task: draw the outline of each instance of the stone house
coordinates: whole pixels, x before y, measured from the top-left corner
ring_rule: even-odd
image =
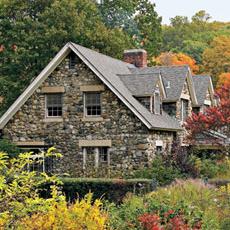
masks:
[[[22,149],[38,151],[54,146],[64,156],[60,159],[45,160],[43,167],[59,174],[67,173],[71,176],[102,177],[116,177],[126,175],[138,168],[148,166],[156,154],[160,154],[163,151],[170,151],[173,140],[184,133],[182,126],[183,122],[191,113],[193,108],[201,108],[206,105],[206,100],[213,97],[213,88],[211,82],[205,90],[206,99],[198,101],[200,95],[199,88],[195,89],[197,77],[193,78],[189,66],[153,67],[147,67],[147,53],[143,50],[128,50],[124,52],[124,61],[118,60],[70,42],[65,45],[6,112],[0,119],[0,128],[2,136],[11,140]]]

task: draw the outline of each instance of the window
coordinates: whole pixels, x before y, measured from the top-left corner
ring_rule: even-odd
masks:
[[[74,69],[76,64],[77,64],[77,58],[76,54],[72,52],[71,54],[70,52],[69,59],[69,69]]]
[[[137,97],[136,99],[145,107],[149,110],[150,110],[150,97]]]
[[[163,152],[163,147],[161,146],[156,146],[156,153],[159,154]]]
[[[181,99],[181,120],[184,121],[185,121],[188,116],[188,101],[189,100]]]
[[[45,157],[44,155],[44,151],[46,151],[46,148],[42,147],[41,148],[37,147],[32,147],[32,148],[28,146],[28,147],[21,148],[21,151],[24,152],[30,152],[34,153],[29,157],[34,161],[32,163],[27,165],[27,169],[30,173],[32,171],[37,172],[41,172],[52,173],[54,168],[54,158],[52,157]]]
[[[62,94],[47,94],[46,97],[46,116],[49,117],[61,117],[62,115]]]
[[[102,163],[108,163],[108,148],[106,147],[100,147],[99,150],[99,162]]]
[[[197,114],[200,112],[200,108],[198,107],[193,107],[193,111],[196,115]]]
[[[169,116],[176,117],[176,103],[163,103],[163,109]]]
[[[86,168],[89,167],[89,169],[93,167],[100,167],[100,164],[104,164],[109,162],[108,159],[109,159],[108,154],[108,147],[84,147],[83,150],[83,159],[84,169],[88,169]]]
[[[85,93],[84,95],[85,111],[85,115],[88,116],[100,116],[101,114],[101,94],[99,93]]]
[[[156,114],[160,114],[161,112],[161,105],[160,92],[158,91],[157,90],[154,94],[154,113]]]

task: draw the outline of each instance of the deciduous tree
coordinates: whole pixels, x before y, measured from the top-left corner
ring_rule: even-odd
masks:
[[[219,88],[216,93],[220,100],[218,105],[214,107],[207,108],[204,112],[205,113],[199,113],[197,114],[193,113],[191,117],[188,118],[185,124],[185,126],[189,133],[188,139],[193,142],[200,135],[205,135],[206,137],[206,134],[214,131],[226,135],[228,139],[230,136],[230,87],[226,87],[222,86],[224,87]],[[213,138],[210,138],[210,144],[212,139]]]
[[[218,77],[217,88],[226,87],[230,88],[230,72],[226,73],[223,73]]]
[[[195,73],[199,70],[199,68],[196,64],[196,61],[192,58],[185,54],[181,53],[178,53],[166,52],[164,53],[163,53],[156,58],[156,63],[160,65],[164,65],[168,66],[173,65],[189,65],[194,74]]]
[[[230,36],[221,36],[214,38],[214,39],[211,43],[210,47],[205,50],[203,54],[203,65],[204,71],[210,73],[213,77],[216,84],[217,78],[221,73],[228,72],[230,72]]]

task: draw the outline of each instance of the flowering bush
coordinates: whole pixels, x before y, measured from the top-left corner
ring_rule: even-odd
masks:
[[[230,221],[229,223],[230,203],[230,185],[218,189],[210,185],[206,185],[200,180],[188,180],[184,181],[178,179],[175,183],[167,187],[160,188],[153,192],[142,197],[131,195],[127,196],[123,203],[119,206],[112,205],[108,205],[109,217],[109,226],[113,229],[118,229],[123,230],[123,229],[168,230],[191,229],[195,230],[202,229],[229,229]]]
[[[33,229],[38,229],[42,230],[51,229],[84,229],[101,230],[105,228],[105,222],[107,218],[106,212],[102,212],[102,203],[98,199],[92,202],[92,194],[87,194],[83,200],[77,199],[74,204],[68,205],[65,198],[57,187],[61,182],[54,176],[51,177],[44,173],[30,172],[26,169],[27,164],[33,163],[33,159],[31,159],[31,153],[27,153],[19,154],[18,158],[9,159],[8,155],[4,153],[0,153],[0,229],[16,229],[20,230]],[[47,199],[40,197],[38,188],[44,183],[51,183],[51,198]],[[48,156],[60,156],[60,153],[55,153],[54,148],[50,148],[45,155]]]
[[[138,219],[145,230],[164,230],[168,229],[173,230],[189,230],[191,229],[196,230],[201,229],[201,224],[202,223],[198,222],[192,227],[187,224],[187,222],[181,214],[177,214],[172,210],[167,211],[169,212],[164,213],[164,214],[161,218],[159,215],[155,214],[150,214],[146,213],[140,216]]]
[[[40,229],[38,230],[57,229],[73,229],[82,230],[86,229],[93,230],[101,230],[105,229],[105,225],[107,218],[106,212],[102,211],[102,204],[100,200],[96,200],[92,203],[92,193],[90,193],[85,196],[85,198],[81,200],[77,200],[73,205],[68,206],[65,200],[62,201],[51,206],[48,212],[44,213],[37,213],[30,216],[24,218],[19,221],[17,227],[18,229],[27,230],[35,230]]]

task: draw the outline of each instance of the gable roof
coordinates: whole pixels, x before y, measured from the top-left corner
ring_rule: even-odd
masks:
[[[125,85],[120,79],[119,74],[130,74],[130,68],[134,68],[134,66],[124,62],[99,53],[90,49],[81,46],[70,42],[64,46],[54,58],[45,68],[35,79],[29,86],[13,104],[0,119],[0,129],[2,129],[20,108],[35,91],[42,83],[72,50],[99,78],[133,113],[150,129],[165,130],[170,130],[174,131],[181,130],[181,128],[178,121],[172,118],[165,114],[163,115],[157,115],[153,114],[149,111],[134,98],[129,90]]]
[[[214,94],[213,84],[212,86],[212,84],[211,77],[209,76],[194,75],[193,78],[194,86],[198,102],[198,106],[202,106],[203,105],[206,98],[207,89],[208,91],[209,89],[212,98]]]
[[[165,93],[164,88],[161,77],[159,73],[154,73],[150,74],[137,74],[119,75],[119,76],[121,80],[124,84],[134,96],[148,96],[153,95],[155,90],[156,90],[157,84],[159,84],[163,91],[164,96],[165,98]]]
[[[184,66],[160,66],[148,67],[139,69],[135,68],[130,68],[131,73],[142,74],[150,74],[157,73],[161,74],[162,79],[164,84],[166,93],[166,97],[165,101],[175,101],[179,100],[180,97],[182,92],[185,81],[186,81],[187,78],[189,82],[189,88],[193,102],[195,105],[197,102],[194,89],[190,71],[189,67],[186,65],[182,65]],[[166,86],[170,85],[170,87]]]

